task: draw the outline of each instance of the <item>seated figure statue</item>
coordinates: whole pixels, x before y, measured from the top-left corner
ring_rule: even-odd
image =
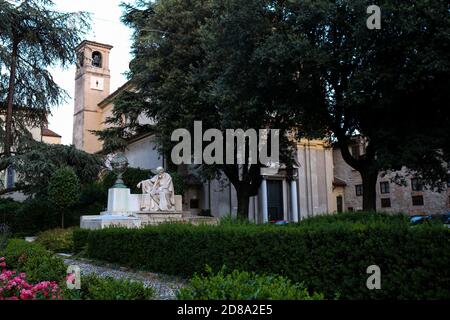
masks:
[[[157,175],[150,179],[142,181],[137,185],[138,188],[142,188],[143,195],[141,198],[140,209],[143,211],[175,211],[175,195],[174,188],[171,176],[165,172],[164,168],[158,166],[157,171]]]

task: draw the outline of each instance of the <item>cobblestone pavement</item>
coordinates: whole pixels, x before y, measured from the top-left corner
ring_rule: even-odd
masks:
[[[151,287],[156,291],[156,300],[170,300],[176,298],[176,292],[185,285],[186,281],[182,279],[166,275],[132,270],[127,268],[110,264],[94,262],[84,259],[76,259],[66,258],[64,261],[66,265],[76,265],[80,267],[82,275],[95,274],[101,277],[112,277],[116,279],[126,279],[134,281],[142,281],[145,287]]]

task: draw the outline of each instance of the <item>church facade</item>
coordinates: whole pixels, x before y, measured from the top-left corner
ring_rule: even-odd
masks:
[[[362,209],[362,187],[360,175],[343,161],[340,150],[334,148],[322,140],[297,140],[296,161],[297,165],[292,173],[282,168],[265,168],[261,170],[262,180],[258,195],[250,199],[250,220],[260,223],[276,220],[298,221],[305,218],[321,214],[344,211],[357,211]],[[130,90],[128,82],[114,92],[110,94],[110,81],[109,58],[112,46],[92,41],[84,41],[76,48],[79,59],[75,79],[75,94],[73,144],[79,149],[92,153],[101,152],[102,144],[91,131],[106,129],[105,121],[111,114],[114,107],[113,102],[114,97],[123,90]],[[389,177],[380,175],[377,187],[377,209],[393,212],[440,214],[450,211],[450,180],[447,186],[447,190],[442,192],[434,192],[427,190],[412,176],[406,178],[407,186],[399,186],[389,181]],[[237,210],[237,197],[233,186],[225,179],[204,182],[194,179],[188,179],[188,187],[183,197],[183,209],[196,214],[208,213],[216,217],[235,215]],[[131,166],[144,169],[152,169],[166,166],[166,159],[156,151],[157,142],[153,135],[142,135],[130,141],[125,154]],[[358,145],[350,151],[355,152],[363,151],[362,147]],[[150,119],[142,117],[141,123],[151,123]]]

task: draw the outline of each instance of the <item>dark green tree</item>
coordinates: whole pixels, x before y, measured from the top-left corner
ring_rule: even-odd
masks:
[[[33,142],[30,150],[12,158],[11,164],[13,165],[17,174],[20,178],[13,190],[6,189],[1,191],[0,194],[15,191],[21,191],[27,194],[32,195],[46,196],[48,184],[55,171],[62,167],[71,168],[75,173],[81,185],[86,185],[93,182],[98,179],[100,173],[104,168],[104,161],[99,155],[91,154],[78,150],[74,146],[56,145],[47,144],[39,142]]]
[[[48,198],[49,200],[61,214],[61,228],[64,228],[64,221],[65,211],[74,206],[78,202],[80,194],[80,186],[78,178],[72,168],[68,167],[62,167],[55,171],[51,177],[48,186]]]
[[[10,156],[28,149],[28,144],[30,137],[28,130],[33,127],[39,128],[45,124],[51,107],[57,105],[64,100],[66,94],[54,81],[47,68],[58,66],[66,67],[75,61],[75,48],[87,27],[87,14],[82,12],[74,13],[57,12],[53,8],[53,2],[49,0],[25,0],[12,2],[0,0],[0,68],[2,72],[0,78],[0,109],[5,117],[0,117],[0,137],[3,143],[0,169],[5,169],[11,162]]]
[[[135,90],[122,94],[115,103],[114,115],[109,121],[116,126],[98,134],[104,139],[106,148],[123,147],[130,136],[142,129],[158,133],[162,153],[169,154],[174,144],[170,139],[174,129],[184,128],[193,133],[194,121],[202,121],[203,129],[215,128],[224,133],[226,129],[259,129],[272,128],[281,130],[280,139],[281,158],[288,162],[290,151],[290,145],[286,133],[294,124],[284,110],[283,102],[287,101],[280,91],[275,97],[276,88],[266,91],[267,87],[259,83],[271,75],[261,75],[259,70],[258,49],[271,36],[273,25],[279,18],[278,13],[268,9],[269,1],[189,1],[163,0],[154,2],[141,3],[141,7],[126,6],[125,23],[134,28],[134,58],[131,63],[130,81]],[[248,150],[243,165],[202,165],[200,171],[207,177],[218,177],[224,174],[237,190],[238,213],[247,219],[248,214],[249,198],[257,194],[261,181],[261,164],[250,164]],[[155,121],[154,126],[142,127],[137,120],[141,112]]]
[[[382,1],[353,0],[349,1],[285,1],[285,32],[294,39],[300,39],[302,49],[298,59],[293,59],[288,68],[297,72],[297,88],[289,95],[303,102],[296,107],[300,123],[314,122],[339,147],[346,162],[361,174],[363,185],[363,210],[376,210],[376,183],[379,172],[396,171],[405,166],[433,188],[442,188],[448,171],[450,140],[449,102],[450,68],[450,17],[448,1]],[[368,6],[374,4],[381,8],[381,29],[370,30],[366,25]],[[350,149],[358,135],[364,139],[364,151],[362,155],[352,154]],[[307,91],[314,92],[314,97],[308,97]],[[287,81],[288,87],[293,81]]]

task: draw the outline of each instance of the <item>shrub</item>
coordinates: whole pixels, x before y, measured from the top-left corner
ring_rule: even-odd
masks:
[[[74,206],[78,202],[79,196],[79,191],[80,187],[78,178],[73,169],[69,167],[64,167],[59,169],[54,173],[49,182],[48,189],[48,198],[51,203],[60,211],[61,217],[61,227],[64,228],[64,214],[66,210]]]
[[[143,283],[124,279],[115,279],[111,277],[100,277],[93,275],[86,276],[82,276],[81,281],[81,290],[65,290],[65,299],[70,300],[149,300],[154,298],[155,294],[153,289],[144,287]]]
[[[16,202],[10,199],[0,199],[0,224],[6,224],[9,228],[13,236],[20,238],[26,236],[34,235],[40,232],[60,227],[60,215],[64,210],[65,226],[79,226],[81,215],[97,215],[106,208],[107,200],[107,196],[101,183],[95,182],[81,187],[79,201],[71,208],[63,209],[57,208],[50,202],[46,195],[39,195],[26,200],[22,203]]]
[[[215,275],[210,268],[207,268],[207,276],[196,275],[192,278],[187,286],[178,291],[177,298],[181,300],[319,300],[324,298],[319,294],[310,295],[306,289],[300,284],[294,284],[286,278],[278,275],[258,275],[254,273],[234,271],[227,275],[224,268]]]
[[[0,257],[0,266],[1,270],[0,279],[0,300],[57,300],[61,299],[61,290],[56,282],[44,281],[34,285],[30,284],[27,280],[27,275],[23,272],[19,274],[15,271],[6,269],[7,265],[5,257]]]
[[[89,257],[153,271],[183,276],[191,276],[195,273],[201,273],[208,264],[217,272],[224,265],[233,270],[255,272],[259,274],[274,273],[284,276],[295,282],[302,283],[311,290],[322,293],[328,298],[334,298],[337,291],[342,298],[355,299],[373,298],[378,299],[396,298],[401,299],[429,299],[448,298],[450,294],[448,283],[450,276],[450,229],[439,226],[425,226],[410,227],[408,223],[391,223],[387,221],[376,221],[374,217],[371,222],[326,221],[288,226],[262,225],[240,225],[198,226],[171,224],[135,229],[114,228],[89,231],[76,231],[75,247],[87,246],[86,253]],[[368,276],[366,272],[367,267],[374,264],[380,266],[382,273],[382,290],[367,290],[366,283]]]
[[[40,244],[46,248],[46,249],[56,253],[61,252],[72,252],[73,248],[73,228],[68,229],[54,229],[45,231],[38,234],[36,242]]]
[[[128,167],[122,177],[123,180],[126,186],[131,189],[131,193],[142,193],[137,187],[138,183],[143,180],[149,179],[152,174],[151,170],[144,170],[144,169]],[[107,194],[108,189],[112,187],[116,180],[116,175],[112,172],[108,172],[108,174],[104,177],[103,182],[104,187]]]
[[[28,278],[31,282],[50,281],[59,281],[65,277],[66,272],[66,268],[62,259],[53,255],[42,246],[35,243],[29,243],[23,240],[12,239],[0,255],[4,256],[11,267],[27,274]]]
[[[84,186],[81,189],[79,201],[74,208],[78,216],[77,218],[82,215],[98,215],[102,211],[104,211],[107,205],[107,191],[99,180],[95,182],[91,183]],[[80,220],[77,220],[78,225]]]
[[[21,206],[21,203],[14,201],[11,199],[0,199],[0,224],[5,225],[11,227],[14,222],[14,218]]]
[[[20,207],[16,213],[12,213],[11,224],[10,223],[11,231],[14,236],[18,237],[34,235],[38,232],[58,227],[59,221],[55,208],[50,204],[46,198],[42,197],[38,197],[26,200]]]
[[[8,241],[10,234],[9,227],[5,224],[0,223],[0,250],[2,250],[6,245]]]
[[[73,249],[74,253],[79,253],[87,249],[87,243],[88,243],[87,239],[89,235],[90,231],[85,229],[83,229],[77,228],[73,230]]]
[[[297,225],[302,226],[318,226],[324,224],[347,223],[353,224],[357,224],[357,223],[366,225],[375,224],[383,224],[405,226],[409,225],[409,217],[404,214],[394,213],[372,212],[343,212],[345,213],[330,214],[326,214],[313,217],[303,220]]]

